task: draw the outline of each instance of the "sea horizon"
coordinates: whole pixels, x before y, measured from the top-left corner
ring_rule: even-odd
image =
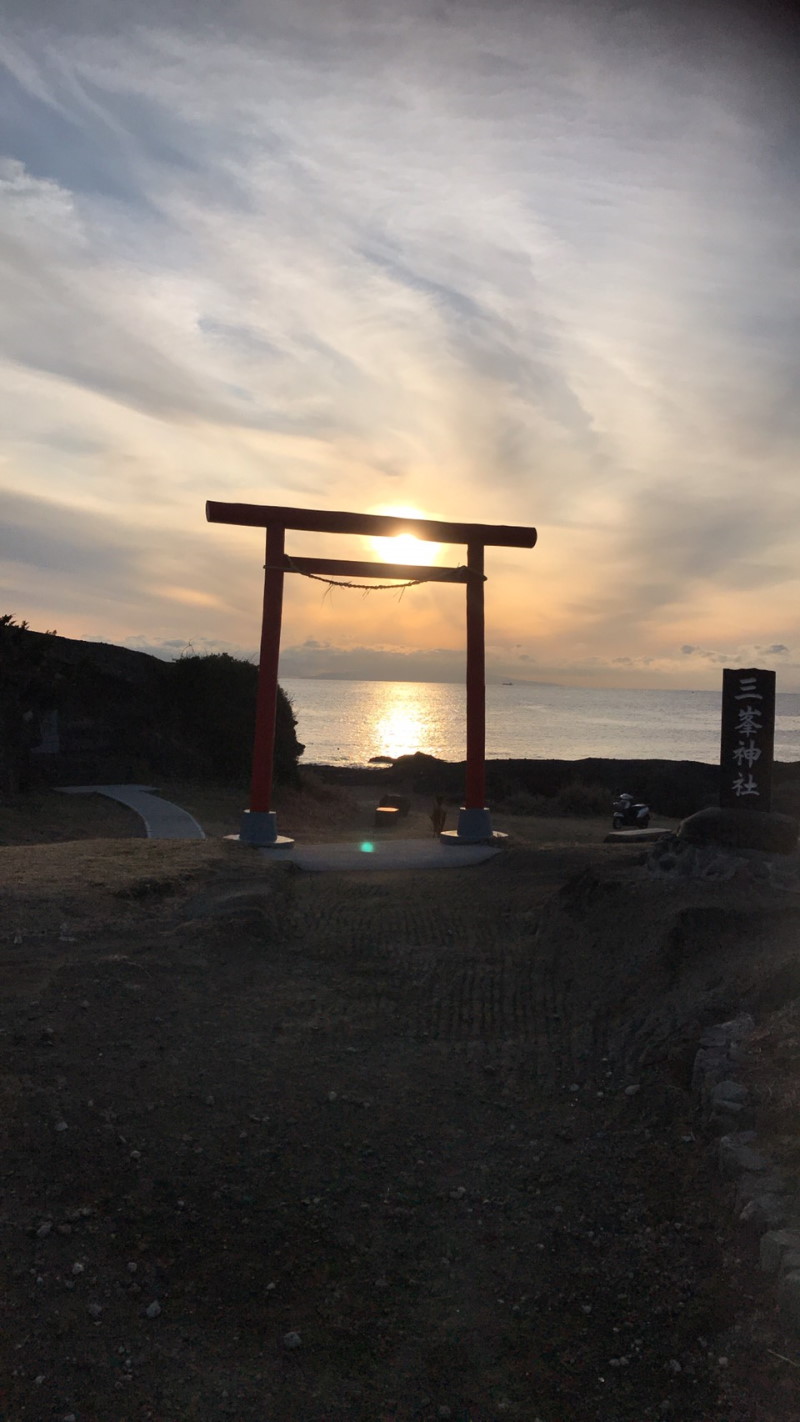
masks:
[[[486,759],[540,759],[579,760],[588,758],[695,761],[716,765],[720,757],[721,691],[593,688],[508,680],[486,683]],[[354,767],[367,766],[378,757],[393,759],[420,751],[446,761],[464,761],[466,733],[465,693],[463,682],[428,682],[318,677],[281,677],[281,684],[294,705],[298,738],[306,747],[301,763]],[[777,693],[775,760],[800,761],[800,693]]]

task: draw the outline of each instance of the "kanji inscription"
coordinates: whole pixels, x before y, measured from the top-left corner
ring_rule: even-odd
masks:
[[[774,745],[775,681],[774,671],[751,669],[723,670],[721,755],[720,770],[720,805],[725,808],[770,809]]]

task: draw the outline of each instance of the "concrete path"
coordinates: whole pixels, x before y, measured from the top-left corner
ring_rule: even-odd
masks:
[[[353,871],[423,870],[467,867],[481,863],[503,851],[492,845],[446,845],[435,839],[382,839],[365,835],[361,839],[345,843],[297,844],[290,848],[263,849],[259,851],[263,857],[274,862],[290,862],[305,870],[315,872],[330,870]]]
[[[172,803],[162,799],[155,793],[156,788],[140,785],[91,785],[82,786],[58,787],[62,793],[77,794],[99,794],[117,801],[134,810],[144,822],[147,837],[155,839],[202,839],[206,837],[200,825],[189,813]]]
[[[295,843],[285,848],[263,849],[258,851],[266,860],[292,863],[307,871],[373,871],[442,869],[467,867],[481,863],[502,852],[502,846],[445,844],[437,839],[385,839],[377,835],[366,834],[349,842],[313,844]],[[62,793],[104,795],[133,809],[143,820],[148,838],[157,839],[205,839],[204,831],[189,813],[158,796],[155,787],[140,785],[91,785],[59,787]]]

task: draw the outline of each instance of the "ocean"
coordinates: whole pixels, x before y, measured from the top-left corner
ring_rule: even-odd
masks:
[[[586,757],[683,760],[718,763],[721,692],[599,689],[515,683],[487,686],[487,759],[528,758],[576,760]],[[294,705],[299,740],[307,746],[301,763],[364,767],[375,756],[395,757],[420,751],[451,762],[465,759],[465,691],[461,684],[281,678],[281,683]],[[800,693],[777,693],[775,759],[783,761],[800,761]]]

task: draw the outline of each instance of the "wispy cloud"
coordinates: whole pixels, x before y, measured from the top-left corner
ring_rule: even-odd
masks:
[[[793,62],[771,28],[708,9],[655,6],[381,5],[288,3],[175,6],[138,0],[124,14],[90,5],[13,9],[3,43],[0,276],[7,294],[0,316],[5,385],[1,479],[10,493],[34,495],[49,510],[34,550],[35,518],[24,524],[19,544],[48,575],[37,585],[11,557],[4,592],[55,601],[77,627],[160,644],[207,635],[245,648],[256,644],[258,538],[203,526],[206,496],[364,509],[388,501],[484,521],[537,523],[541,546],[524,560],[495,554],[489,595],[498,644],[570,674],[596,657],[619,679],[687,676],[680,646],[708,641],[736,645],[793,645],[799,628],[787,596],[798,561],[796,470],[797,185],[788,108]],[[334,646],[379,647],[374,614],[338,600],[321,608],[316,592],[295,584],[287,593],[287,649],[316,637]],[[392,609],[391,634],[398,649],[458,658],[462,618],[453,599],[425,595]]]

